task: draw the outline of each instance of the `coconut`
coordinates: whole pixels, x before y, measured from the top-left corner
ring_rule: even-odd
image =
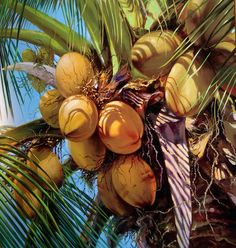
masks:
[[[36,53],[31,49],[25,49],[22,53],[22,58],[23,62],[33,62],[33,64],[36,60]]]
[[[90,171],[92,171],[96,170],[100,168],[104,160],[106,151],[106,147],[104,145],[101,141],[98,135],[95,133],[93,136],[85,140],[78,142],[68,141],[68,145],[70,153],[75,163],[77,164],[78,168]]]
[[[214,61],[213,66],[217,72],[223,65],[226,66],[231,66],[236,67],[236,59],[235,54],[233,54],[235,47],[235,33],[230,33],[219,43],[216,45],[211,55],[211,59]]]
[[[154,205],[155,200],[156,196],[157,184],[155,176],[151,168],[144,160],[137,156],[133,155],[127,156],[122,156],[115,161],[112,166],[112,182],[116,192],[124,201],[131,205],[135,207],[141,208]]]
[[[34,184],[29,181],[26,177],[19,173],[16,176],[20,178],[18,180],[14,179],[13,183],[14,183],[16,187],[20,190],[21,194],[19,194],[14,188],[13,195],[13,196],[20,209],[23,213],[23,215],[24,215],[30,218],[34,218],[36,215],[36,211],[40,211],[40,210],[42,206],[40,202],[36,197],[36,195],[40,198],[42,198],[42,192],[37,188],[36,188]],[[20,195],[24,195],[25,199]],[[22,179],[23,183],[20,181]]]
[[[112,169],[111,167],[108,171],[104,172],[99,172],[97,180],[98,192],[99,195],[103,204],[113,213],[118,216],[127,216],[132,213],[133,209],[131,206],[121,199],[119,195],[116,192],[113,185],[112,180]]]
[[[42,177],[46,182],[52,186],[56,185],[56,186],[60,187],[64,179],[63,169],[59,160],[56,154],[52,152],[50,148],[46,146],[41,146],[36,148],[31,148],[28,154],[29,158],[36,162],[36,164],[28,160],[27,163],[31,168],[33,170],[37,173],[39,177]],[[42,185],[45,189],[49,189],[51,188],[45,184],[47,183],[42,183]]]
[[[234,13],[233,2],[225,6],[224,5],[224,1],[220,0],[189,0],[184,7],[179,17],[179,22],[184,24],[185,30],[189,37],[189,39],[197,45],[205,44],[208,48],[216,44],[223,38],[227,35],[232,28],[234,24],[234,18],[233,20]],[[208,19],[208,15],[209,15],[213,15]],[[197,37],[201,37],[197,39]]]
[[[235,75],[236,61],[235,50],[234,52],[236,42],[235,39],[235,33],[230,33],[219,43],[216,46],[211,55],[211,57],[212,65],[214,69],[218,74],[221,88],[226,91],[230,94],[234,96],[236,96],[236,87],[235,87],[233,82],[235,82]],[[222,77],[223,72],[224,73],[224,77]],[[221,71],[222,67],[224,67],[223,70],[222,69]]]
[[[141,72],[145,75],[151,78],[166,75],[170,70],[174,62],[171,58],[174,54],[176,49],[181,44],[181,38],[176,34],[171,31],[157,31],[151,32],[146,34],[139,39],[134,45],[131,52],[131,57],[133,65]]]
[[[81,92],[82,87],[90,82],[94,75],[94,73],[92,65],[86,57],[76,52],[70,52],[65,54],[64,54],[59,61],[56,67],[56,75],[57,87],[59,91],[64,97],[68,97],[74,95],[80,94]]]
[[[200,107],[204,107],[213,99],[214,95],[213,96],[214,87],[210,87],[212,81],[214,77],[214,71],[206,61],[203,65],[203,61],[200,57],[194,58],[193,52],[189,51],[178,59],[175,64],[172,68],[168,76],[165,87],[165,97],[167,105],[169,109],[179,116],[193,116],[199,113]],[[202,104],[203,100],[205,102],[203,106]]]
[[[140,117],[136,111],[131,107],[127,104],[121,101],[113,101],[106,104],[104,108],[100,113],[98,127],[99,135],[102,141],[107,147],[107,148],[116,153],[123,154],[129,154],[134,152],[138,150],[141,146],[141,139],[143,135],[144,129],[143,123]]]
[[[77,142],[78,141],[82,141],[92,136],[96,129],[98,120],[98,111],[96,106],[94,102],[89,98],[83,95],[75,95],[77,96],[72,96],[66,99],[61,106],[59,113],[59,123],[61,131],[67,139]]]
[[[59,110],[64,100],[64,99],[56,89],[55,89],[47,91],[42,97],[41,96],[39,107],[40,107],[40,111],[42,115],[43,118],[47,124],[55,128],[59,128],[59,117],[58,119]]]

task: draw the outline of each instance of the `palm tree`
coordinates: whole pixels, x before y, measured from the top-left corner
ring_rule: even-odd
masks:
[[[107,149],[105,158],[100,167],[93,171],[81,169],[83,181],[92,187],[98,176],[98,181],[108,177],[111,168],[118,171],[121,166],[128,164],[128,175],[132,184],[127,182],[122,188],[119,173],[111,180],[112,188],[106,183],[102,188],[110,188],[104,195],[100,189],[97,197],[93,198],[78,188],[74,176],[79,166],[75,158],[61,159],[64,177],[63,182],[56,185],[37,169],[41,166],[44,154],[57,161],[56,156],[62,157],[65,138],[64,130],[49,125],[45,117],[9,130],[2,131],[0,142],[0,175],[1,195],[0,199],[1,235],[0,243],[2,247],[59,247],[63,246],[76,247],[84,247],[93,246],[110,247],[120,246],[119,240],[125,233],[134,234],[139,247],[201,247],[236,247],[234,232],[236,227],[235,212],[235,192],[234,188],[235,168],[235,65],[234,0],[195,1],[161,0],[81,0],[59,1],[3,0],[0,5],[1,68],[1,81],[6,93],[4,98],[9,114],[14,113],[14,107],[11,101],[11,86],[14,90],[20,105],[23,101],[19,80],[29,81],[24,87],[27,93],[32,95],[32,88],[39,92],[44,92],[56,87],[60,91],[59,82],[55,76],[55,67],[59,67],[56,58],[73,51],[86,57],[93,66],[94,74],[89,84],[85,84],[80,93],[93,100],[101,115],[109,102],[120,101],[131,106],[123,115],[129,119],[134,108],[138,120],[142,120],[139,131],[142,135],[141,145],[134,151],[121,153],[133,153],[122,160],[118,152],[113,151],[113,144]],[[67,21],[63,23],[47,15],[59,7]],[[28,42],[31,49],[27,56],[18,52],[18,41]],[[134,166],[148,170],[147,180],[142,180],[143,171]],[[36,157],[41,158],[35,160],[32,150],[42,148]],[[130,167],[128,161],[131,155],[135,165]],[[101,238],[102,231],[107,236],[107,240]],[[34,30],[28,29],[29,24],[34,25]],[[107,145],[106,141],[100,133],[101,140]],[[130,196],[124,193],[124,187]],[[132,119],[128,123],[132,126]]]

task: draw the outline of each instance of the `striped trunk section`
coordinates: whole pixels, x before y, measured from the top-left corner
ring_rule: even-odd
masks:
[[[185,118],[179,117],[176,116],[165,108],[162,108],[161,112],[157,115],[149,114],[146,118],[150,117],[152,125],[155,130],[160,142],[165,162],[165,165],[168,177],[168,181],[170,186],[173,202],[175,206],[175,222],[177,233],[177,240],[180,248],[188,248],[192,222],[192,209],[191,194],[190,171],[189,156],[185,133]],[[143,115],[148,103],[154,94],[141,94],[129,90],[123,92],[122,96],[124,100],[134,107],[139,114]]]
[[[190,170],[189,157],[185,134],[185,118],[177,117],[173,114],[163,108],[159,114],[155,116],[154,123],[154,127],[157,133],[163,154],[170,187],[172,196],[172,199],[175,206],[175,222],[177,233],[177,240],[180,248],[185,248],[189,247],[189,243],[192,221],[191,187],[190,178]]]

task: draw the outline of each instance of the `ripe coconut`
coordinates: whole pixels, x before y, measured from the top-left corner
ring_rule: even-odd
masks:
[[[153,205],[154,201],[155,201],[156,195],[157,184],[155,176],[151,168],[144,160],[137,156],[133,155],[127,156],[122,156],[113,163],[112,168],[112,182],[115,190],[121,198],[129,204],[135,207],[141,208]]]
[[[111,168],[106,172],[99,172],[97,180],[98,192],[101,199],[104,205],[116,215],[119,216],[127,216],[132,213],[132,207],[120,198],[120,197],[116,192],[113,185],[112,180],[112,168]]]
[[[213,66],[216,71],[218,71],[223,65],[226,66],[231,66],[236,67],[236,57],[234,51],[236,42],[235,39],[235,33],[230,33],[219,43],[216,45],[211,55],[211,60],[215,63],[212,63]]]
[[[192,116],[197,115],[200,109],[199,107],[203,107],[202,102],[205,101],[204,107],[212,100],[214,96],[212,93],[215,88],[211,87],[208,92],[208,90],[214,77],[214,73],[212,68],[205,61],[204,65],[201,58],[194,58],[194,55],[192,51],[190,51],[180,57],[172,68],[168,76],[165,87],[165,96],[167,105],[171,111],[180,116]]]
[[[23,62],[33,62],[33,64],[36,60],[36,53],[31,49],[25,49],[22,53],[22,58]]]
[[[144,129],[143,123],[140,117],[136,111],[131,107],[127,104],[121,101],[112,101],[105,105],[104,109],[100,112],[98,127],[99,135],[102,141],[107,147],[107,148],[116,153],[121,154],[129,154],[134,152],[141,147],[141,139],[143,135]]]
[[[78,141],[82,141],[92,136],[96,129],[98,121],[98,111],[96,106],[94,102],[89,98],[83,95],[75,95],[77,96],[72,96],[66,99],[61,106],[59,113],[59,123],[61,131],[67,139],[77,142]]]
[[[14,179],[13,183],[14,183],[16,187],[20,190],[21,194],[19,194],[14,188],[13,195],[13,196],[20,209],[23,213],[25,215],[29,218],[33,218],[37,215],[36,214],[35,210],[38,211],[40,210],[42,206],[38,199],[37,200],[36,195],[40,198],[42,198],[42,192],[31,183],[26,177],[19,173],[18,172],[17,177],[20,179]],[[26,199],[25,199],[21,196],[23,195]],[[23,183],[20,181],[21,179]]]
[[[65,98],[74,95],[80,94],[81,92],[81,87],[82,87],[86,84],[93,78],[94,74],[94,72],[91,64],[88,59],[84,56],[76,52],[70,52],[65,54],[64,54],[59,61],[56,68],[56,74],[57,88],[59,91]]]
[[[31,148],[28,154],[28,157],[37,163],[37,165],[30,161],[27,161],[27,163],[31,168],[33,170],[38,174],[38,176],[43,178],[46,182],[52,186],[57,185],[59,188],[63,182],[64,178],[63,169],[59,160],[56,154],[52,152],[50,148],[46,146],[42,146],[35,148]],[[46,189],[50,189],[50,188],[46,183],[42,183],[42,186]]]
[[[211,55],[211,57],[212,65],[215,71],[219,73],[219,79],[221,80],[220,85],[222,89],[227,91],[230,94],[236,97],[236,87],[232,86],[232,85],[235,80],[235,79],[236,57],[234,49],[235,49],[235,43],[236,45],[235,37],[235,33],[230,33],[219,43],[216,46]],[[225,75],[223,81],[222,83],[222,73],[224,73],[225,71]],[[224,66],[223,72],[221,69]]]
[[[233,1],[226,5],[223,0],[189,0],[185,5],[179,17],[179,22],[184,24],[185,30],[190,40],[194,42],[197,45],[206,44],[207,47],[210,47],[218,43],[232,28],[234,24],[233,18],[234,14]]]
[[[41,96],[39,107],[40,107],[40,111],[42,115],[43,118],[47,124],[55,128],[59,128],[59,117],[58,119],[59,110],[61,106],[64,99],[56,89],[55,89],[47,91],[42,97]]]
[[[176,34],[170,31],[157,31],[151,32],[146,34],[139,39],[134,45],[131,52],[131,57],[133,65],[141,72],[145,75],[151,78],[166,75],[170,70],[174,62],[173,59],[169,61],[174,54],[176,49],[181,44],[181,38]]]
[[[68,145],[70,153],[75,163],[77,164],[78,168],[90,171],[93,171],[99,169],[102,164],[104,160],[106,151],[106,147],[104,145],[101,141],[98,135],[95,133],[94,135],[87,139],[79,142],[68,141]]]

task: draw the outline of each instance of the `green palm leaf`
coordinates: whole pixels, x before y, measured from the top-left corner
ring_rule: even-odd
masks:
[[[97,204],[93,202],[93,199],[78,188],[73,180],[68,177],[65,181],[63,187],[59,190],[53,187],[49,193],[38,184],[42,179],[37,176],[37,174],[26,165],[19,160],[26,157],[23,152],[12,146],[1,145],[0,162],[0,217],[2,221],[1,228],[5,227],[3,231],[4,237],[1,241],[1,247],[17,246],[20,247],[42,247],[43,244],[49,247],[77,246],[82,247],[87,247],[80,235],[84,230],[86,235],[95,245],[100,235],[87,221],[87,216],[91,212],[100,212],[104,225],[107,221],[109,217],[103,212]],[[37,217],[30,221],[25,218],[15,203],[12,192],[13,188],[37,213]],[[39,212],[21,191],[16,184],[11,180],[17,179],[38,199],[43,207]],[[27,184],[18,178],[19,172],[31,182],[33,186],[40,190],[44,194],[44,198],[39,198]],[[102,240],[103,247],[106,247],[106,241]],[[11,152],[11,156],[7,155],[6,151]],[[13,233],[17,234],[13,239],[12,235]],[[100,226],[102,231],[105,226]],[[4,148],[5,152],[1,153]],[[67,162],[64,166],[68,166]]]
[[[14,11],[14,13],[17,13],[28,20],[33,24],[50,36],[51,38],[56,39],[58,43],[59,43],[65,48],[85,53],[89,51],[89,44],[84,38],[80,36],[74,31],[62,23],[51,17],[26,5],[20,3],[14,4],[14,0],[10,1],[7,1],[7,7]]]
[[[23,143],[29,140],[36,138],[43,138],[52,137],[60,139],[64,138],[63,137],[59,129],[50,128],[42,119],[38,119],[40,120],[35,120],[31,122],[25,124],[8,131],[1,136],[0,137],[0,144],[5,144],[18,145],[19,143]]]
[[[103,26],[102,22],[100,9],[97,1],[80,0],[76,0],[76,5],[78,8],[87,28],[91,38],[94,47],[102,63],[106,64],[108,59],[105,55],[105,51],[103,51],[104,43],[104,35]]]
[[[142,28],[144,28],[146,13],[144,5],[142,2],[143,1],[125,0],[118,0],[119,3],[121,7],[130,26],[135,29]]]
[[[125,63],[130,63],[130,54],[132,42],[132,38],[127,23],[121,13],[121,10],[118,2],[113,0],[111,1],[105,0],[107,1],[99,1],[99,5],[106,32],[107,38],[111,53],[113,69],[113,75],[117,72],[121,63],[125,61]]]
[[[145,6],[146,17],[147,19],[145,23],[145,28],[148,30],[150,30],[151,26],[156,22],[161,23],[160,19],[160,15],[164,15],[163,14],[162,12],[164,8],[161,8],[162,5],[161,4],[160,1],[152,0],[143,0],[143,2]],[[165,26],[167,25],[166,21],[165,23],[164,21]],[[165,2],[166,1],[161,1],[161,2]],[[164,29],[164,24],[163,27]],[[166,4],[165,5],[166,7]],[[165,22],[165,19],[164,20]],[[161,26],[162,28],[162,25]]]
[[[18,33],[18,30],[16,29],[9,29],[7,30],[2,30],[0,34],[0,38],[8,38],[21,40],[37,46],[43,46],[50,49],[53,49],[55,53],[56,54],[60,56],[61,56],[67,52],[68,50],[66,49],[59,43],[54,39],[45,33],[37,31],[31,30],[25,30],[21,29]]]

